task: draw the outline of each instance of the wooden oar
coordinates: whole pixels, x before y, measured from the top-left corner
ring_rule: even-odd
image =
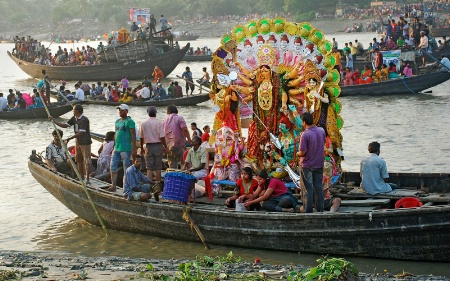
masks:
[[[198,87],[202,90],[204,90],[208,92],[211,90],[209,89],[208,89],[203,86],[199,84],[193,83],[195,82],[190,81],[185,78],[182,77],[178,75],[175,76],[177,77],[184,80],[188,83]]]
[[[54,121],[53,122],[53,118],[50,113],[46,104],[44,102],[43,104],[49,118],[52,118],[51,121],[56,133],[57,133],[58,137],[60,140],[63,148],[66,154],[67,155],[72,167],[76,174],[90,202],[103,229],[107,237],[108,235],[109,237],[109,233],[92,199],[85,184],[79,171],[78,170],[77,166],[73,160],[70,153],[67,148],[66,144],[64,142]]]

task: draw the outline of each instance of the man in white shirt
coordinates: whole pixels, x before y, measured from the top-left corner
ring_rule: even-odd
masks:
[[[420,49],[421,53],[423,66],[425,66],[425,57],[427,53],[428,49],[429,41],[428,43],[428,38],[425,33],[424,31],[420,31],[420,43],[418,47]]]
[[[7,99],[4,96],[3,98],[3,93],[0,93],[0,111],[3,111],[7,109],[8,105]]]
[[[136,96],[137,95],[139,99],[149,99],[151,94],[150,90],[144,83],[142,84],[143,88],[142,89],[136,92]]]
[[[81,89],[79,84],[77,84],[79,83],[75,84],[75,90],[76,88],[75,96],[75,100],[77,100],[84,101],[85,97],[84,95],[84,91]]]

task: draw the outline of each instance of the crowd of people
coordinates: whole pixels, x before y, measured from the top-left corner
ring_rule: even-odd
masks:
[[[59,46],[57,50],[53,55],[48,46],[47,48],[40,42],[30,36],[19,38],[17,35],[14,40],[15,46],[11,53],[21,60],[49,66],[59,66],[82,65],[94,65],[99,63],[97,52],[103,50],[104,46],[101,41],[97,49],[88,45],[86,46],[70,48],[69,49]]]
[[[178,114],[176,105],[169,105],[166,111],[167,117],[162,121],[157,118],[158,110],[153,105],[147,108],[148,117],[138,127],[135,121],[129,115],[130,107],[124,103],[117,107],[118,117],[114,124],[116,130],[107,132],[104,142],[98,151],[97,168],[93,167],[91,156],[97,157],[91,150],[90,122],[82,105],[78,104],[73,107],[73,117],[66,122],[57,122],[50,115],[49,119],[62,128],[74,127],[73,135],[63,139],[63,131],[55,129],[52,133],[53,139],[46,149],[45,160],[49,168],[53,171],[73,176],[73,169],[61,143],[75,139],[74,158],[76,165],[86,184],[90,184],[90,177],[110,174],[111,186],[106,187],[109,192],[117,192],[118,171],[121,163],[124,169],[123,186],[123,195],[127,200],[146,201],[153,197],[158,201],[160,195],[164,190],[161,172],[164,168],[163,155],[167,155],[167,166],[174,169],[183,169],[198,179],[203,179],[208,176],[209,170],[207,158],[209,155],[205,148],[208,144],[210,130],[207,124],[201,131],[195,122],[190,124],[191,134],[184,118]],[[323,183],[325,143],[325,130],[313,124],[313,116],[307,112],[302,115],[304,130],[301,136],[298,156],[303,158],[301,162],[304,180],[304,187],[301,207],[297,199],[283,181],[272,176],[264,169],[256,171],[249,167],[242,167],[241,176],[236,182],[234,195],[224,201],[227,208],[232,208],[241,205],[248,210],[262,210],[276,212],[308,212],[338,211],[341,202],[340,198],[332,197],[328,189],[329,185]],[[362,187],[369,195],[390,191],[397,186],[387,183],[389,177],[385,161],[379,157],[381,145],[377,142],[371,142],[369,146],[369,156],[361,162]],[[200,197],[205,193],[205,189],[194,186],[191,193],[192,198]]]

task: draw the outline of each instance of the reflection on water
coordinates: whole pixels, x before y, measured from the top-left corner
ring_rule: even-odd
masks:
[[[126,257],[177,258],[192,258],[196,255],[226,255],[230,250],[250,261],[259,256],[263,262],[278,263],[298,263],[312,266],[320,255],[309,255],[294,253],[286,253],[216,246],[211,250],[205,250],[201,243],[184,242],[112,231],[110,238],[105,238],[101,228],[90,225],[78,218],[39,185],[28,172],[27,161],[32,149],[42,152],[51,140],[52,125],[46,120],[24,120],[12,121],[0,120],[0,180],[1,184],[0,211],[0,250],[51,250],[82,254],[88,256],[113,255]],[[341,99],[344,127],[342,131],[345,160],[342,164],[343,168],[350,171],[357,171],[362,158],[366,156],[368,143],[375,140],[381,142],[381,156],[387,161],[389,172],[450,172],[450,116],[449,81],[433,88],[431,93],[414,95],[379,97],[346,97]],[[394,272],[406,271],[418,274],[450,275],[448,264],[381,260],[349,257],[361,271],[369,272],[387,270]],[[0,44],[1,77],[0,91],[6,93],[11,88],[30,91],[37,81],[24,73],[6,56],[6,50],[12,49],[12,44]],[[107,106],[85,105],[85,114],[91,121],[92,132],[104,133],[114,129],[114,121],[119,118],[116,108]],[[188,123],[196,121],[199,127],[213,124],[212,102],[208,101],[196,107],[180,107],[179,111]],[[181,62],[164,83],[171,81],[180,81],[175,75],[181,75],[186,66],[190,66],[195,77],[200,77],[202,67],[211,67],[209,62]],[[130,114],[138,125],[147,118],[146,107],[130,107]],[[219,39],[193,41],[193,47],[208,45],[213,49],[218,47]],[[334,35],[340,44],[356,39],[353,34]],[[371,40],[372,34],[358,34],[358,40],[364,43]],[[166,116],[166,108],[158,108],[158,120]],[[101,144],[94,141],[92,152],[96,151]],[[66,120],[72,117],[70,113],[63,116],[58,120]],[[68,81],[68,87],[73,90],[74,81]],[[64,129],[65,136],[71,134],[71,129]],[[136,85],[141,81],[131,81],[131,85]],[[61,81],[53,81],[56,85]]]

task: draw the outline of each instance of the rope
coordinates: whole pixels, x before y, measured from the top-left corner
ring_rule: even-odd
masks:
[[[410,89],[408,85],[407,85],[405,81],[405,77],[401,76],[403,77],[400,77],[400,78],[405,86],[411,93],[416,94],[420,94],[411,90],[413,89]]]
[[[67,155],[71,165],[77,176],[87,196],[89,201],[91,204],[102,227],[107,237],[108,235],[109,237],[109,233],[92,199],[85,184],[79,171],[75,163],[71,157],[71,155],[67,148],[67,147],[63,140],[55,123],[52,118],[52,120],[51,121],[56,133],[57,133],[58,137],[60,140],[63,148],[66,154]],[[50,119],[51,115],[47,106],[44,101],[44,107]]]
[[[183,213],[182,217],[190,226],[191,230],[194,229],[196,233],[204,245],[207,249],[211,249],[207,242],[206,243],[205,239],[200,230],[192,218],[189,213],[191,209],[191,207],[190,206],[187,206],[183,207]]]

